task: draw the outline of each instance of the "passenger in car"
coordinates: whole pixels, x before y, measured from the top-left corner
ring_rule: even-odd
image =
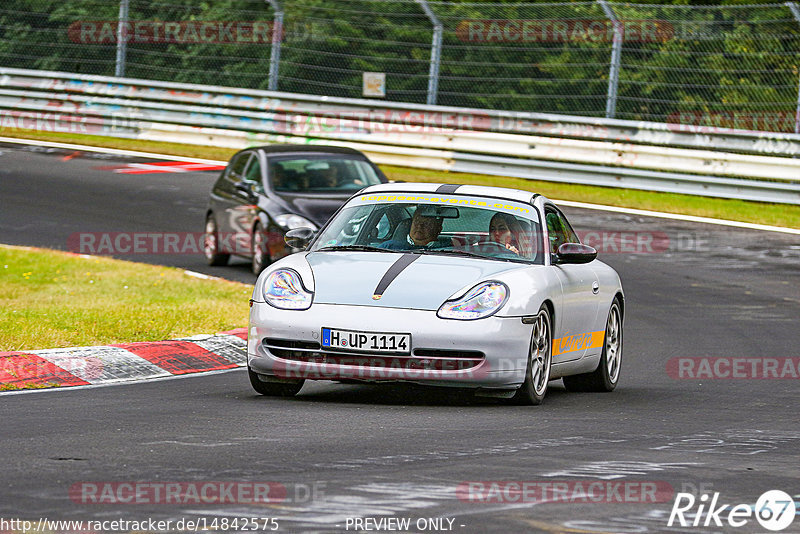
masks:
[[[278,164],[272,165],[271,172],[270,171],[273,190],[285,190],[290,189],[287,179],[286,172],[284,168]]]
[[[271,173],[273,190],[280,191],[302,191],[308,188],[306,175],[300,175],[294,170],[288,170],[279,164],[277,164],[272,167]]]
[[[504,246],[508,250],[520,256],[531,257],[530,235],[528,237],[515,217],[509,214],[497,213],[491,218],[489,229],[489,239],[492,241]]]

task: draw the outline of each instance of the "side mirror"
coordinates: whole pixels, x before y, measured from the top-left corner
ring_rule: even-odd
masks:
[[[597,256],[597,250],[590,246],[578,243],[563,243],[558,249],[558,251],[556,255],[557,263],[562,264],[584,264],[593,261]]]
[[[251,184],[244,181],[238,181],[234,186],[236,190],[242,193],[250,199],[252,200],[256,198],[257,196]]]
[[[285,243],[290,247],[297,249],[304,249],[312,240],[316,232],[312,228],[304,227],[288,230],[284,237]]]

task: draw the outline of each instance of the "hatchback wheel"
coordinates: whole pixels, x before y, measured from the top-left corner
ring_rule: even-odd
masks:
[[[253,230],[252,241],[252,259],[251,268],[253,273],[257,276],[260,274],[269,263],[269,256],[267,250],[267,240],[260,223],[257,223]]]
[[[218,228],[214,218],[213,214],[209,214],[206,220],[204,240],[204,254],[208,265],[215,266],[222,266],[228,263],[230,255],[226,254],[220,253],[220,244]]]

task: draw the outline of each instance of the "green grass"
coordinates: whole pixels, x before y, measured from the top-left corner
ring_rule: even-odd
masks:
[[[29,350],[58,347],[100,345],[125,342],[156,341],[203,333],[213,333],[246,326],[248,318],[248,300],[252,290],[251,286],[228,281],[199,279],[185,274],[181,269],[154,266],[106,258],[85,258],[68,253],[43,249],[27,249],[0,245],[0,351]]]
[[[0,128],[0,137],[6,137],[65,143],[79,144],[100,147],[139,151],[225,161],[229,159],[238,149],[152,141],[118,138],[72,133],[39,131],[10,128]]]
[[[553,199],[567,200],[731,220],[795,228],[800,228],[800,206],[754,202],[676,194],[558,183],[517,178],[425,170],[381,165],[381,167],[390,179],[415,182],[457,183],[487,185],[516,188],[540,193]],[[0,134],[4,136],[89,145],[220,160],[227,160],[236,150],[216,147],[122,139],[80,134],[3,129]]]
[[[28,389],[43,389],[55,387],[60,387],[60,384],[53,382],[36,383],[34,382],[24,382],[18,384],[6,383],[0,384],[0,391],[14,391]]]

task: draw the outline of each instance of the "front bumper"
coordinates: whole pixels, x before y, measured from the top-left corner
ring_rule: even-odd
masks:
[[[251,308],[248,335],[248,365],[256,373],[279,379],[402,381],[431,385],[501,389],[516,388],[523,382],[527,365],[532,326],[523,324],[520,318],[490,317],[473,321],[446,320],[438,318],[435,312],[370,306],[315,304],[306,311],[279,310],[265,303],[255,302]],[[403,356],[335,351],[319,348],[322,327],[373,332],[411,333],[412,354]]]

